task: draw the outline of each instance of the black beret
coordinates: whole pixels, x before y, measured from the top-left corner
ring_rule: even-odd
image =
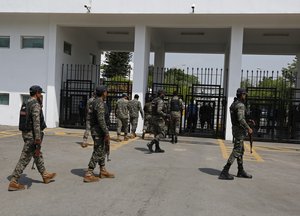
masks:
[[[101,85],[95,88],[97,89],[95,91],[97,95],[102,95],[106,90],[107,92],[107,87],[103,85]]]
[[[246,89],[242,88],[238,88],[236,94],[238,95],[243,94],[247,94],[247,93]]]
[[[40,92],[41,93],[45,93],[42,88],[38,85],[34,85],[32,86],[31,86],[29,90],[31,94],[32,93],[35,93]]]

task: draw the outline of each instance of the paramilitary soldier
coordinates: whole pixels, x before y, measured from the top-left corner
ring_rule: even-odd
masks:
[[[122,98],[120,98],[117,102],[115,110],[115,114],[117,119],[117,142],[119,142],[121,141],[120,137],[122,128],[124,129],[124,141],[127,141],[128,139],[128,135],[127,137],[128,131],[128,117],[129,113],[128,108],[128,97],[126,93],[123,93]]]
[[[131,129],[131,136],[132,138],[136,137],[136,130],[138,122],[139,114],[140,111],[143,120],[144,118],[144,113],[141,106],[141,102],[138,100],[140,95],[136,94],[134,96],[134,99],[128,102],[128,106],[130,119]]]
[[[237,159],[238,169],[237,177],[252,178],[252,176],[248,174],[244,171],[243,164],[244,145],[243,141],[247,133],[252,134],[253,132],[249,125],[247,124],[245,116],[246,114],[246,108],[244,104],[246,97],[247,92],[244,88],[239,88],[236,93],[236,97],[230,107],[231,118],[232,126],[232,130],[234,141],[234,146],[231,154],[218,179],[232,180],[235,178],[229,174],[229,170],[235,159]]]
[[[150,133],[151,131],[151,127],[150,129],[151,124],[152,112],[152,98],[149,94],[147,97],[146,95],[145,103],[143,111],[144,111],[144,124],[142,138],[143,140],[146,133]]]
[[[165,151],[160,148],[159,143],[160,137],[164,137],[165,129],[165,118],[168,118],[169,116],[166,112],[166,110],[164,102],[164,98],[165,94],[164,90],[159,90],[158,93],[157,97],[152,101],[152,117],[151,121],[153,133],[154,135],[154,139],[149,143],[147,145],[148,148],[151,153],[154,152],[152,148],[155,143],[155,152],[158,153],[162,153]]]
[[[95,99],[95,91],[94,93],[93,91],[92,96],[87,102],[86,109],[86,129],[83,136],[83,141],[81,145],[83,149],[84,148],[88,146],[88,143],[87,142],[90,131],[90,118],[92,110],[92,103]]]
[[[24,122],[21,118],[22,113],[20,113],[20,122],[19,129],[22,130],[22,135],[24,142],[24,146],[19,160],[12,175],[12,178],[9,184],[8,191],[14,191],[21,190],[25,189],[24,185],[18,183],[19,178],[30,161],[33,156],[34,162],[38,170],[42,177],[44,183],[47,184],[56,177],[56,173],[50,173],[46,171],[44,164],[44,160],[41,152],[40,151],[42,140],[44,135],[43,131],[46,127],[43,114],[42,107],[42,93],[44,93],[41,87],[36,85],[30,87],[30,98],[25,104],[21,105],[27,108],[24,111]]]
[[[174,144],[175,142],[176,144],[178,139],[177,137],[179,133],[179,132],[181,113],[183,109],[183,105],[182,98],[181,100],[178,96],[177,90],[173,92],[173,96],[169,101],[169,105],[168,107],[170,115],[170,121],[169,125],[170,125],[169,131],[171,136],[172,136],[171,142]]]
[[[102,178],[114,178],[114,174],[107,171],[105,167],[105,143],[110,141],[109,131],[105,119],[105,104],[104,102],[106,98],[107,94],[107,90],[105,86],[100,86],[96,88],[96,99],[92,103],[92,111],[90,116],[91,132],[92,137],[94,142],[94,147],[92,155],[90,161],[88,165],[88,169],[84,177],[83,182],[95,182],[100,180],[92,173],[98,163],[100,167],[100,172],[99,177]]]

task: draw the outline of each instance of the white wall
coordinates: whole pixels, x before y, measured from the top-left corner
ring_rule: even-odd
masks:
[[[40,85],[42,88],[46,89],[47,81],[47,69],[48,47],[48,20],[47,16],[26,17],[12,16],[1,16],[0,23],[0,35],[6,36],[10,36],[10,48],[0,48],[0,73],[1,77],[0,82],[0,93],[5,92],[10,92],[10,102],[8,106],[0,105],[0,111],[2,114],[0,120],[0,124],[9,125],[18,125],[19,111],[21,103],[21,98],[20,94],[28,94],[30,86],[36,84]],[[21,49],[21,36],[44,36],[44,49],[30,49],[32,48]]]
[[[210,14],[219,13],[223,14],[232,13],[280,13],[300,13],[300,0],[287,0],[283,1],[277,0],[217,0],[139,0],[112,0],[106,1],[96,0],[92,0],[91,9],[91,13],[165,13],[169,14],[180,13],[184,14],[191,13],[191,5],[195,3],[195,13],[205,13]],[[90,0],[26,0],[28,1],[20,0],[0,0],[0,12],[31,12],[38,13],[36,12],[48,13],[86,13],[86,9],[82,6],[89,4]]]
[[[96,54],[99,58],[99,53],[96,40],[91,36],[87,35],[83,32],[79,32],[74,30],[60,27],[57,28],[57,34],[52,34],[50,24],[53,26],[47,15],[8,15],[0,14],[0,36],[10,36],[10,48],[0,48],[0,73],[1,77],[0,82],[0,93],[10,93],[10,101],[9,105],[0,105],[0,112],[2,113],[0,120],[0,125],[18,125],[19,115],[19,111],[21,104],[21,98],[20,94],[28,94],[30,85],[39,84],[45,90],[53,89],[54,93],[49,92],[50,98],[47,98],[47,91],[45,97],[46,119],[48,126],[53,127],[58,126],[61,78],[61,67],[62,63],[72,63],[89,64],[89,53]],[[44,49],[21,49],[21,36],[44,36]],[[63,46],[64,40],[72,44],[72,55],[70,56],[63,53]],[[49,46],[49,41],[56,43]],[[50,35],[57,38],[49,38]],[[56,28],[56,24],[54,24],[54,31]],[[48,54],[54,52],[51,56]]]

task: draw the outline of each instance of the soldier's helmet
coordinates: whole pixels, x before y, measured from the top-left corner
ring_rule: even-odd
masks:
[[[246,89],[242,88],[238,88],[236,94],[237,95],[247,94],[247,93]]]
[[[43,93],[45,93],[42,88],[38,85],[35,85],[31,86],[29,90],[30,94]]]
[[[101,85],[97,87],[96,88],[95,92],[97,96],[101,96],[106,90],[107,92],[107,90],[106,86],[102,85]]]

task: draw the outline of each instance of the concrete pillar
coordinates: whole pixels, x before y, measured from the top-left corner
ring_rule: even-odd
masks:
[[[225,53],[224,54],[225,58],[224,59],[223,80],[223,87],[225,91],[224,94],[225,92],[225,96],[227,96],[227,79],[228,75],[229,61],[230,48],[229,45],[226,49]]]
[[[231,36],[229,54],[229,68],[227,78],[226,86],[229,87],[225,90],[227,97],[226,122],[226,128],[225,139],[228,140],[232,140],[232,128],[229,108],[234,99],[236,95],[236,91],[240,86],[240,76],[242,64],[242,59],[243,37],[243,27],[241,26],[233,26],[231,30]]]
[[[45,107],[45,116],[47,127],[51,128],[56,127],[58,127],[59,123],[59,95],[60,83],[56,82],[56,64],[57,32],[57,28],[56,24],[50,23],[49,26],[49,43],[48,45],[49,49],[47,79],[46,98],[46,103],[44,107]]]
[[[163,83],[164,79],[164,75],[165,57],[165,52],[163,48],[158,48],[160,49],[155,50],[154,63],[154,67],[153,82],[156,83]]]
[[[137,25],[135,28],[134,54],[133,82],[132,93],[132,95],[137,94],[139,95],[139,100],[141,101],[142,107],[144,106],[145,96],[147,89],[147,82],[149,62],[150,52],[150,29],[145,26],[141,25]],[[140,116],[136,133],[142,133],[143,123],[143,121]]]

